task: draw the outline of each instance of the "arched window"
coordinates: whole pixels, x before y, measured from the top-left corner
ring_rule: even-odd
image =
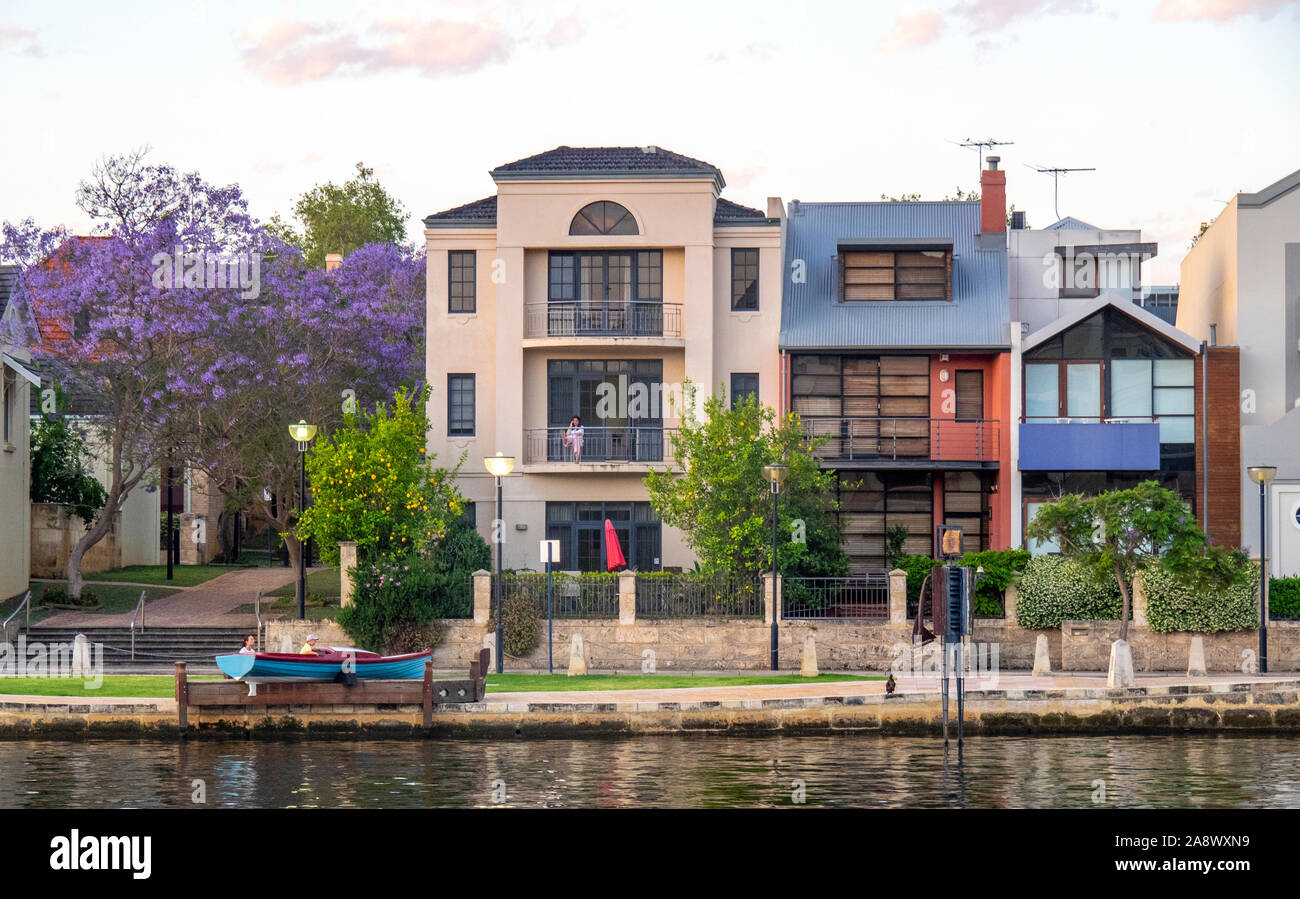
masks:
[[[634,217],[624,206],[610,201],[597,201],[584,206],[571,221],[569,235],[637,235],[639,231]]]

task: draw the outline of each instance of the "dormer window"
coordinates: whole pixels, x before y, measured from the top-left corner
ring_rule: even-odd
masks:
[[[611,201],[598,201],[584,206],[572,220],[569,231],[569,235],[638,235],[639,231],[634,217],[624,206]]]
[[[948,301],[952,299],[951,282],[952,250],[950,245],[877,246],[841,245],[837,256],[839,298],[842,302],[909,300],[937,300]]]

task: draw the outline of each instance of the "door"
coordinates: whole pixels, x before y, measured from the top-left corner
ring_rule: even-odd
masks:
[[[1269,518],[1271,533],[1270,545],[1272,558],[1272,577],[1300,577],[1300,483],[1273,483],[1270,499],[1271,507]]]

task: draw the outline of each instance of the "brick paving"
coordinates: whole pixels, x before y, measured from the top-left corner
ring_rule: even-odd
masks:
[[[180,589],[177,593],[147,602],[144,608],[147,624],[158,627],[227,626],[245,627],[255,624],[255,615],[237,612],[239,606],[253,603],[259,591],[265,596],[268,592],[294,582],[297,576],[294,569],[277,567],[241,569],[224,574],[197,586]],[[79,612],[62,612],[46,619],[32,627],[107,627],[128,626],[134,613],[102,614]]]

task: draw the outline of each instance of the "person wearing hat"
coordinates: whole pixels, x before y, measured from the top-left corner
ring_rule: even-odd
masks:
[[[308,634],[305,644],[300,650],[300,654],[319,654],[315,646],[318,639],[317,635],[313,634]]]

